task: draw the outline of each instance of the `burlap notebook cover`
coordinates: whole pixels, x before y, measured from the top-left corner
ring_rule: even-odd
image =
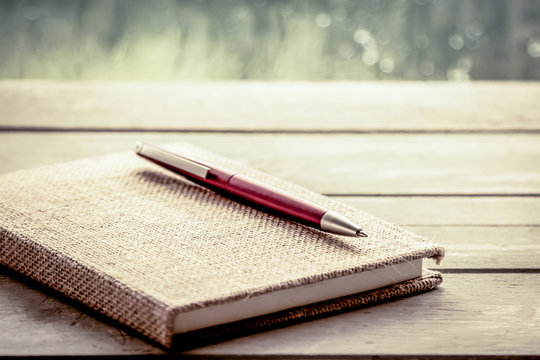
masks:
[[[230,200],[191,183],[138,157],[131,150],[118,154],[16,172],[0,176],[0,262],[134,329],[166,346],[173,344],[174,317],[190,310],[237,301],[310,284],[423,258],[442,259],[445,250],[418,236],[363,212],[301,187],[265,174],[245,165],[186,144],[175,144],[164,147],[188,156],[233,169],[339,212],[363,226],[369,238],[348,238],[325,233],[267,214]],[[229,337],[286,325],[433,289],[442,281],[442,275],[426,270],[421,277],[379,289],[189,333],[182,338],[192,341],[216,336]]]

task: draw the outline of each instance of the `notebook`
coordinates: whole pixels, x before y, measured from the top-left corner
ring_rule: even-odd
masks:
[[[369,238],[351,238],[326,233],[243,205],[192,183],[135,155],[133,151],[26,170],[0,176],[0,262],[136,330],[165,346],[172,346],[179,333],[193,334],[201,338],[223,334],[241,335],[282,326],[433,289],[443,280],[440,274],[422,269],[422,259],[431,258],[438,262],[444,255],[444,249],[423,238],[359,210],[286,181],[261,172],[247,165],[187,144],[177,143],[162,146],[168,150],[234,170],[327,207],[362,225]]]

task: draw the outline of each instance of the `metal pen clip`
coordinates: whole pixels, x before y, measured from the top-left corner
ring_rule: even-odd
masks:
[[[162,163],[170,165],[178,169],[201,178],[206,178],[208,173],[211,169],[208,167],[198,163],[153,146],[142,142],[137,142],[135,145],[135,152],[140,155],[152,160],[155,160]]]

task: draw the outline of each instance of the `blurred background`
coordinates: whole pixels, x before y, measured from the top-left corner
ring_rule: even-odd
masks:
[[[449,80],[458,81],[481,80],[540,80],[540,0],[275,0],[202,0],[198,1],[166,0],[149,1],[135,0],[90,0],[36,1],[0,0],[0,78],[19,79],[147,80],[226,80],[245,79],[268,80]]]

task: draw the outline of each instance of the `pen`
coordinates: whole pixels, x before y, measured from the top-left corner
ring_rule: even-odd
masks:
[[[361,237],[367,236],[358,225],[340,214],[309,201],[244,175],[235,171],[204,163],[171,152],[147,143],[137,142],[134,151],[139,155],[186,178],[191,181],[204,187],[243,203],[246,203],[257,208],[261,207],[265,210],[279,216],[287,218],[314,228],[339,235]]]

